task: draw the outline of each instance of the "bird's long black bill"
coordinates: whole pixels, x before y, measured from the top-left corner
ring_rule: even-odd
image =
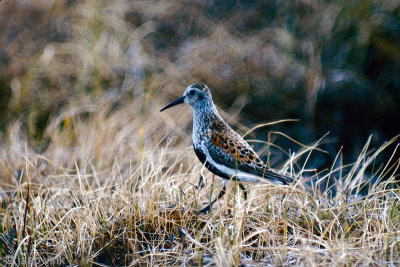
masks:
[[[181,96],[181,97],[170,103],[161,109],[160,112],[161,112],[169,108],[179,104],[184,103],[184,102],[185,97],[183,96]]]

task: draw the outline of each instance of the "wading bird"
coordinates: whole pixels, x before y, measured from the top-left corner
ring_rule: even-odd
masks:
[[[193,107],[194,111],[193,120],[193,129],[192,138],[194,150],[198,158],[206,167],[210,171],[220,177],[229,180],[236,180],[246,196],[246,192],[244,187],[240,182],[255,182],[268,181],[276,184],[285,185],[294,181],[292,178],[278,173],[267,166],[259,157],[248,143],[225,122],[219,114],[213,102],[211,93],[208,87],[202,83],[197,83],[187,87],[183,95],[174,101],[162,108],[160,112],[179,104],[185,103]],[[225,194],[226,183],[219,195],[204,208],[199,212],[205,212],[209,211],[213,204]]]

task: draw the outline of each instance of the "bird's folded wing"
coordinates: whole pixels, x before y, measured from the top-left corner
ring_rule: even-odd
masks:
[[[287,176],[282,175],[268,168],[258,156],[247,142],[242,139],[242,137],[232,130],[226,129],[210,129],[211,143],[208,143],[208,150],[210,155],[214,161],[227,167],[230,168],[247,173],[275,182],[286,184],[290,183],[294,180]]]

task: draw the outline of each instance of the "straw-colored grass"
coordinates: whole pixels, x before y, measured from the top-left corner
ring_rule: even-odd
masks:
[[[306,179],[314,174],[305,168],[296,166],[299,159],[317,152],[318,143],[304,148],[290,157],[281,167],[296,176],[297,182],[293,185],[282,187],[266,184],[248,185],[248,200],[244,199],[234,182],[230,183],[228,194],[214,206],[210,214],[196,213],[210,198],[210,192],[216,192],[221,180],[211,175],[200,163],[192,150],[190,137],[182,130],[190,121],[190,112],[175,122],[170,114],[158,113],[158,103],[151,103],[147,113],[143,114],[139,105],[134,101],[117,107],[118,96],[106,96],[94,101],[74,103],[51,122],[46,132],[50,139],[48,147],[40,153],[34,151],[22,133],[20,124],[15,123],[3,138],[5,142],[1,147],[1,176],[9,179],[2,182],[1,239],[2,264],[26,265],[81,265],[104,264],[108,265],[165,264],[179,265],[194,264],[226,266],[243,264],[276,265],[289,264],[312,265],[379,265],[400,263],[399,227],[400,221],[398,189],[394,186],[394,176],[399,164],[398,159],[393,159],[385,166],[376,166],[372,176],[367,176],[366,169],[370,169],[378,155],[386,148],[393,146],[395,138],[374,152],[369,152],[368,144],[352,166],[343,166],[338,162],[329,170],[316,174],[312,186],[304,186]],[[335,194],[321,186],[328,179],[334,180]],[[370,188],[365,196],[358,192],[366,183]],[[200,175],[204,177],[205,187],[198,186]]]

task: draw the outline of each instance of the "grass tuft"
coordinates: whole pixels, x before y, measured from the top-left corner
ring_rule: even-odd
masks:
[[[166,264],[170,265],[197,264],[235,265],[244,264],[305,264],[324,265],[367,264],[378,265],[399,263],[399,196],[395,175],[400,161],[393,157],[383,166],[372,166],[382,151],[392,149],[394,156],[397,148],[396,137],[372,152],[369,147],[369,139],[356,162],[348,166],[341,165],[338,159],[331,169],[318,173],[308,170],[306,157],[318,152],[318,145],[322,140],[312,145],[301,145],[301,149],[281,164],[281,169],[296,176],[295,184],[283,187],[267,184],[248,185],[248,200],[243,198],[235,183],[229,183],[227,196],[217,202],[209,215],[196,212],[210,200],[210,192],[217,194],[221,184],[197,161],[190,145],[190,139],[181,129],[189,121],[173,121],[150,108],[143,118],[135,102],[127,105],[115,105],[122,99],[105,97],[80,104],[74,103],[53,119],[45,131],[50,144],[39,154],[22,134],[21,124],[15,123],[3,137],[6,142],[1,147],[1,175],[9,178],[3,180],[1,198],[1,264],[14,265],[36,264],[40,265],[91,264],[113,265]],[[146,127],[142,142],[140,127]],[[204,176],[203,187],[199,182],[200,176]]]

